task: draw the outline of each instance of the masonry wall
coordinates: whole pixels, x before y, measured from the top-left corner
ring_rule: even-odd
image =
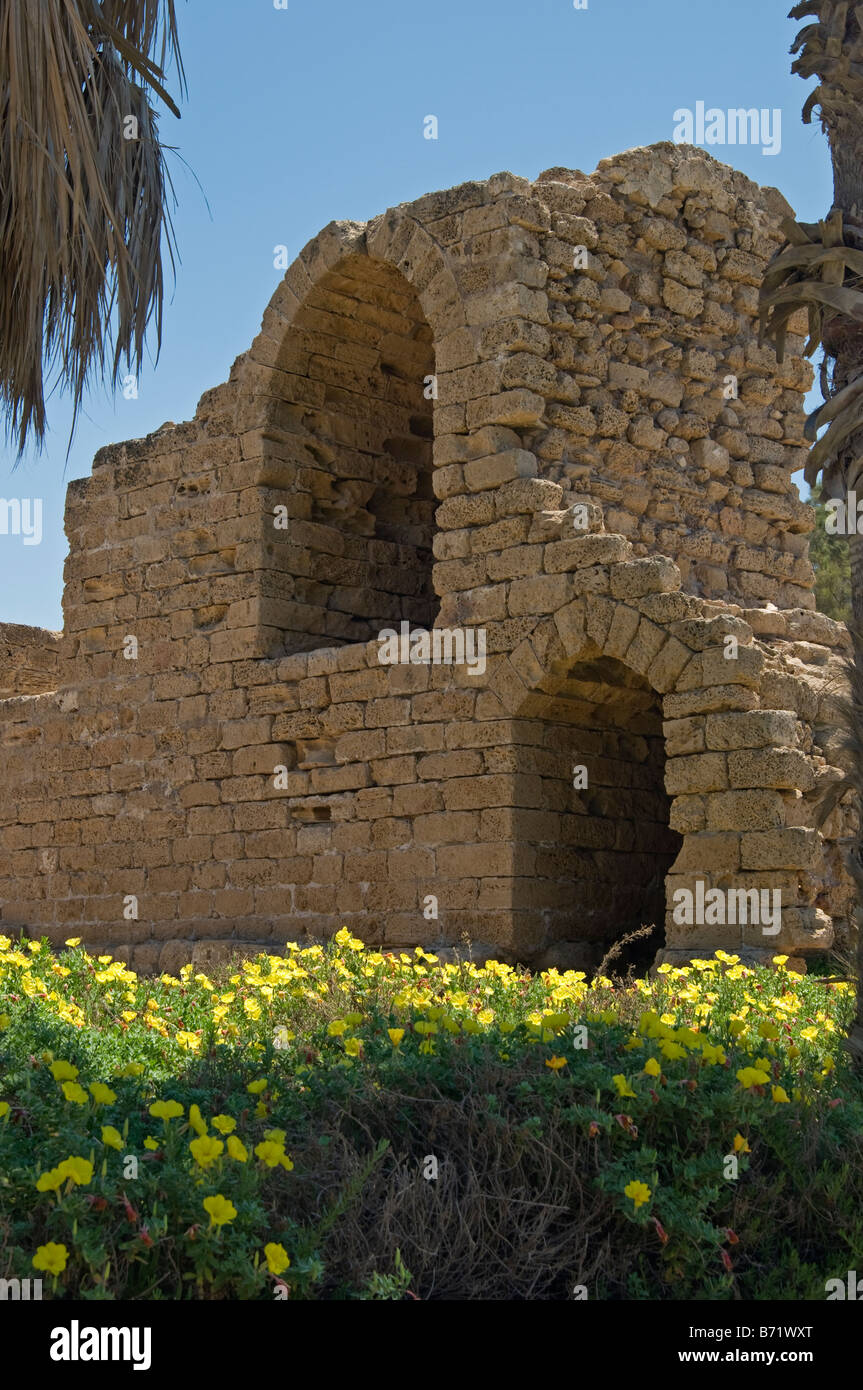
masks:
[[[34,693],[54,689],[58,683],[59,669],[60,634],[27,625],[0,623],[0,700],[22,693]]]
[[[828,688],[848,639],[842,627],[814,612],[806,539],[814,520],[789,478],[802,461],[802,397],[811,375],[793,331],[784,367],[756,343],[755,286],[781,235],[784,200],[697,151],[662,145],[605,160],[593,176],[553,169],[534,183],[506,174],[420,199],[364,224],[333,223],[306,248],[276,291],[254,344],[187,423],[99,452],[91,477],[69,487],[64,629],[55,675],[48,635],[22,642],[0,668],[12,697],[0,700],[0,922],[62,940],[71,932],[149,968],[351,926],[366,940],[391,946],[471,940],[511,960],[594,964],[619,933],[646,918],[657,923],[652,945],[671,959],[716,945],[806,958],[846,932],[849,895],[836,844],[851,822],[841,810],[820,835],[813,826],[816,790],[830,776]],[[781,886],[783,931],[768,942],[757,929],[683,929],[670,912],[674,890],[700,879],[712,886]],[[380,664],[376,633],[401,623],[483,629],[486,668]],[[588,790],[573,787],[573,762],[587,766]]]

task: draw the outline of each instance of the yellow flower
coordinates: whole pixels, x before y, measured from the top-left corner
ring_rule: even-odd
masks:
[[[267,1140],[258,1144],[255,1148],[254,1153],[266,1166],[271,1168],[280,1164],[285,1156],[284,1145],[271,1140]]]
[[[281,1244],[270,1242],[264,1248],[264,1253],[270,1273],[277,1276],[290,1266],[290,1260],[285,1249]]]
[[[178,1102],[174,1100],[160,1100],[150,1105],[148,1113],[155,1118],[160,1118],[167,1121],[173,1118],[181,1116],[184,1112],[184,1107]]]
[[[61,1163],[58,1170],[62,1173],[64,1178],[71,1179],[75,1184],[86,1185],[92,1180],[93,1172],[93,1165],[90,1161],[78,1156],[72,1156]]]
[[[65,1245],[61,1243],[50,1242],[44,1245],[39,1246],[32,1260],[33,1267],[46,1273],[57,1276],[65,1269],[68,1257],[68,1251]]]
[[[91,1083],[90,1087],[90,1091],[95,1101],[99,1104],[112,1104],[117,1100],[117,1095],[113,1090],[103,1083]]]
[[[266,1079],[259,1079],[249,1083],[248,1084],[246,1090],[253,1095],[259,1095],[266,1090],[268,1084]]]
[[[67,1101],[78,1104],[88,1104],[88,1097],[81,1085],[74,1081],[65,1081],[62,1086],[64,1096]]]
[[[64,1176],[59,1167],[41,1174],[36,1183],[37,1190],[41,1192],[48,1191],[56,1191],[61,1187],[64,1180]]]
[[[0,1102],[0,1119],[4,1118],[10,1111],[10,1106],[8,1102],[2,1101],[4,1102]]]
[[[205,1169],[213,1164],[221,1155],[225,1147],[223,1141],[210,1136],[204,1135],[190,1142],[189,1148],[198,1165]]]
[[[624,1189],[625,1195],[633,1200],[636,1209],[648,1201],[651,1195],[651,1190],[645,1183],[638,1181],[631,1181]]]
[[[160,1145],[158,1141],[151,1136],[147,1136],[144,1141],[144,1148],[150,1151],[155,1151],[159,1149]]]
[[[755,1085],[761,1085],[766,1084],[769,1080],[769,1075],[764,1071],[754,1067],[747,1067],[740,1070],[736,1073],[736,1077],[744,1088],[748,1089]]]
[[[267,1112],[267,1107],[263,1100],[259,1100],[256,1105],[253,1113],[254,1113],[255,1118],[260,1119],[266,1118]]]
[[[116,1075],[122,1078],[142,1075],[145,1069],[143,1063],[134,1062],[130,1062],[120,1071]]]
[[[734,1135],[733,1146],[735,1152],[751,1153],[751,1150],[746,1139],[739,1132]]]
[[[345,1040],[344,1047],[346,1054],[350,1056],[355,1057],[359,1055],[362,1047],[362,1043],[360,1039],[356,1038],[349,1038]]]
[[[347,1031],[348,1025],[345,1020],[334,1020],[328,1025],[327,1032],[328,1036],[335,1037],[341,1036]]]
[[[195,1033],[184,1030],[179,1030],[176,1035],[176,1041],[183,1048],[194,1052],[200,1050],[201,1044],[201,1038]]]
[[[544,1065],[554,1071],[558,1071],[567,1064],[567,1058],[553,1055],[551,1056],[553,1057],[545,1059]]]
[[[237,1215],[237,1210],[231,1201],[219,1194],[204,1199],[202,1204],[210,1217],[210,1224],[219,1227],[234,1220]]]
[[[137,1018],[137,1013],[132,1010],[126,1010],[121,1013],[121,1018],[125,1021],[130,1023]]]
[[[348,1026],[353,1027],[357,1027],[363,1020],[363,1015],[360,1013],[353,1012],[355,1013],[350,1013],[345,1016],[345,1021]]]
[[[227,1151],[230,1158],[240,1162],[246,1162],[248,1158],[248,1151],[241,1141],[237,1136],[232,1134],[227,1138]]]
[[[50,1068],[53,1078],[57,1081],[74,1080],[79,1074],[77,1067],[66,1061],[54,1061]]]
[[[635,1097],[636,1093],[632,1090],[626,1077],[622,1074],[617,1074],[611,1078],[617,1090],[619,1096],[624,1097]]]
[[[74,937],[66,939],[65,945],[73,948],[78,946],[81,942],[82,938],[78,937]]]
[[[398,1047],[403,1039],[405,1034],[405,1029],[401,1028],[391,1028],[386,1031],[388,1031],[388,1035],[394,1047]]]
[[[352,937],[347,927],[343,927],[334,937],[335,943],[340,947],[356,951],[364,950],[364,942]],[[305,951],[301,954],[309,954],[310,952]]]
[[[656,1077],[661,1075],[661,1066],[655,1057],[650,1057],[646,1062],[643,1070],[648,1076]]]
[[[53,1169],[41,1175],[37,1181],[36,1186],[38,1191],[57,1191],[67,1179],[76,1184],[86,1185],[92,1180],[93,1166],[89,1161],[80,1157],[72,1156]]]
[[[192,1104],[189,1108],[189,1114],[188,1116],[189,1124],[199,1136],[206,1137],[208,1132],[206,1123],[204,1121],[198,1104]]]
[[[220,1134],[227,1135],[231,1133],[236,1127],[236,1121],[231,1117],[221,1114],[214,1117],[211,1122],[213,1126]]]
[[[772,1085],[772,1098],[775,1103],[790,1103],[789,1098],[783,1087],[776,1085]]]
[[[101,1139],[104,1144],[118,1150],[122,1149],[122,1137],[116,1128],[112,1126],[103,1126],[101,1132]]]
[[[660,1050],[663,1056],[668,1060],[680,1060],[686,1056],[686,1049],[679,1044],[669,1039],[664,1039],[660,1044]]]

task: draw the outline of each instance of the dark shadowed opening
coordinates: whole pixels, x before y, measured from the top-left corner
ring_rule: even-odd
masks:
[[[414,625],[432,626],[438,607],[432,583],[435,498],[432,489],[433,402],[427,381],[434,374],[433,336],[412,286],[394,267],[356,254],[322,277],[310,292],[287,334],[278,362],[281,401],[278,413],[282,453],[295,468],[288,533],[275,532],[270,549],[276,596],[290,602],[288,650],[367,640],[384,628],[406,619]]]
[[[516,905],[533,918],[527,937],[536,943],[538,962],[576,969],[594,969],[609,947],[631,931],[646,925],[654,928],[650,935],[624,949],[608,968],[647,967],[664,944],[665,879],[683,840],[669,828],[670,800],[664,788],[665,757],[660,698],[647,682],[616,659],[598,655],[575,666],[553,696],[547,696],[539,717],[514,721],[522,781],[519,841],[528,840],[534,851],[532,881],[516,879]]]

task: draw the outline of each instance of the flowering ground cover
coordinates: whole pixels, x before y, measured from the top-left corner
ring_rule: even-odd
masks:
[[[847,1067],[840,1043],[854,1003],[849,986],[791,974],[778,956],[773,970],[749,969],[725,953],[630,984],[551,971],[536,977],[501,964],[444,964],[425,951],[389,956],[342,931],[328,944],[236,961],[209,976],[185,966],[178,977],[140,978],[109,956],[90,957],[73,938],[59,955],[44,942],[0,940],[0,1278],[43,1278],[43,1297],[101,1299],[441,1298],[446,1299],[824,1299],[826,1282],[863,1265],[863,1087]]]

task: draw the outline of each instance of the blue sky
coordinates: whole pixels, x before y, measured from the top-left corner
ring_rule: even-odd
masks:
[[[160,361],[142,371],[136,401],[97,387],[88,397],[67,464],[70,405],[59,393],[49,403],[50,434],[42,454],[29,451],[16,470],[14,449],[0,449],[0,498],[42,498],[43,540],[26,546],[22,536],[0,536],[0,620],[61,628],[64,499],[68,481],[88,475],[96,449],[191,417],[202,392],[224,380],[235,357],[249,346],[280,275],[273,265],[273,247],[285,243],[292,258],[332,218],[363,219],[429,191],[505,170],[530,177],[555,164],[591,172],[599,159],[627,148],[672,138],[677,107],[780,108],[783,146],[773,157],[750,145],[710,150],[761,183],[778,186],[805,221],[824,216],[833,198],[827,143],[817,126],[803,126],[799,114],[809,86],[791,75],[788,49],[799,25],[787,20],[788,0],[590,0],[587,10],[574,10],[573,0],[288,0],[287,11],[263,0],[177,0],[182,48],[190,90],[179,120],[163,115],[162,135],[183,157],[169,156],[178,200],[175,224],[181,259],[175,283],[169,282]],[[423,118],[438,116],[439,140],[423,139]]]

